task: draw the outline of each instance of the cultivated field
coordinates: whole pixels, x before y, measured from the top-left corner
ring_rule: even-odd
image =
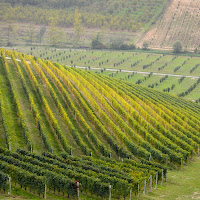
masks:
[[[131,193],[136,196],[141,192],[149,190],[158,183],[162,183],[166,177],[167,167],[179,169],[197,154],[199,153],[200,136],[199,132],[200,118],[199,105],[195,103],[148,88],[110,77],[92,73],[87,71],[68,67],[38,58],[2,49],[0,67],[1,80],[0,85],[0,110],[1,124],[0,173],[1,189],[7,189],[8,174],[18,189],[19,185],[28,192],[36,195],[49,195],[54,194],[68,196],[73,199],[78,193],[76,181],[80,181],[80,192],[87,198],[97,199],[108,198],[111,193],[113,198],[128,197]]]
[[[200,57],[183,56],[162,54],[135,52],[100,51],[87,50],[70,50],[68,49],[64,50],[60,49],[42,48],[36,48],[20,47],[16,50],[42,58],[70,66],[80,66],[87,67],[88,70],[94,68],[100,68],[105,70],[94,69],[90,71],[92,71],[113,77],[122,79],[127,81],[131,83],[135,83],[169,93],[171,94],[180,96],[186,99],[198,102],[200,98],[198,77],[200,77]],[[122,70],[126,70],[131,72],[126,72]],[[138,73],[140,72],[148,72],[146,73]],[[151,72],[152,72],[157,74],[151,74]],[[108,69],[113,69],[111,71]]]

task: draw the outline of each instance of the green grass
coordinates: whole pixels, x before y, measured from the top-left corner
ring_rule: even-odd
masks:
[[[171,87],[173,83],[174,84],[176,85],[178,82],[178,78],[170,77],[169,76],[166,80],[161,83],[158,83],[160,84],[156,87],[155,88],[162,91],[164,89],[168,87],[172,88]]]
[[[197,86],[191,93],[187,95],[187,99],[191,100],[199,98],[200,85],[197,85]]]
[[[195,161],[193,161],[188,165],[190,166],[184,166],[182,171],[174,170],[169,172],[168,176],[168,180],[163,186],[159,186],[157,190],[153,190],[152,193],[150,193],[146,195],[141,195],[140,199],[145,200],[173,200],[177,199],[180,200],[199,199],[200,197],[200,186],[199,188],[200,182],[200,178],[199,180],[200,174],[200,169],[199,171],[200,163],[200,159],[199,157],[195,157]]]

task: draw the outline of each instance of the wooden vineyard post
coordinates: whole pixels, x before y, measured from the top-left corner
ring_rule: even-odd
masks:
[[[146,178],[144,181],[144,192],[143,192],[145,196],[146,190]]]
[[[44,199],[46,200],[46,182],[45,184],[45,188],[44,195]]]
[[[192,160],[194,155],[194,151],[192,149],[192,155],[191,160]]]
[[[70,155],[73,156],[73,152],[71,148],[70,153]]]
[[[109,185],[109,200],[111,200],[111,185]]]
[[[151,160],[151,155],[150,153],[149,160],[150,162]]]
[[[52,147],[52,155],[54,153],[54,149]]]
[[[132,187],[130,190],[130,200],[132,199]]]
[[[92,152],[90,152],[90,156],[92,157]]]
[[[111,152],[109,155],[110,159],[112,155],[111,156]]]
[[[8,195],[11,195],[11,177],[9,175],[9,188]]]
[[[76,182],[77,192],[77,199],[79,200],[80,198],[80,186],[79,182]]]
[[[9,151],[11,151],[11,143],[9,141]]]
[[[181,172],[182,170],[182,157],[181,159]]]
[[[163,168],[162,170],[162,175],[161,182],[161,186],[163,183]]]
[[[30,151],[32,154],[33,151],[32,144],[30,147]]]
[[[152,189],[152,174],[150,177],[150,193]]]
[[[158,172],[156,172],[156,182],[155,189],[157,189],[158,179]]]
[[[137,197],[139,197],[140,187],[138,182],[138,190]]]

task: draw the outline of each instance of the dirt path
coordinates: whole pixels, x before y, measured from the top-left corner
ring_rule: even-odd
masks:
[[[163,73],[149,72],[134,71],[130,70],[126,70],[112,69],[108,68],[110,69],[100,68],[94,68],[90,67],[90,70],[104,70],[113,72],[117,72],[118,70],[118,72],[131,73],[144,74],[148,74],[152,73],[152,75],[164,76],[168,75],[166,76],[175,77],[184,77],[188,78],[199,79],[200,77],[196,76],[193,76],[178,74],[179,75],[175,74],[167,74]],[[75,68],[84,69],[88,69],[88,67],[76,66],[75,67]],[[10,60],[12,58],[6,57],[6,59]],[[20,60],[16,59],[17,61],[21,62]],[[28,61],[26,62],[30,64],[30,62]],[[69,67],[71,67],[70,65]]]
[[[154,73],[150,72],[146,72],[136,71],[126,70],[112,69],[98,68],[94,68],[90,67],[90,70],[103,70],[105,69],[107,71],[116,72],[118,71],[126,73],[131,73],[144,74],[148,74],[153,73],[151,74],[160,76],[164,76],[168,75],[166,76],[177,77],[181,77],[192,78],[196,79],[200,78],[200,77],[196,76],[180,75],[182,74],[177,75],[173,74],[157,73],[153,72]],[[86,67],[78,66],[74,66],[77,68],[84,69],[89,69]]]

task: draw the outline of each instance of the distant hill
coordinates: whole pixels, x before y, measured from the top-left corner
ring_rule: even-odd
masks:
[[[144,41],[148,41],[151,48],[166,49],[170,49],[176,41],[180,41],[183,45],[184,49],[189,50],[196,48],[199,48],[200,44],[199,36],[200,32],[200,25],[199,21],[200,15],[200,5],[198,0],[173,0],[165,13],[156,24],[154,28],[147,32],[144,37],[138,43],[141,47]]]
[[[42,1],[36,0],[29,0],[31,1],[23,0],[0,0],[0,20],[12,20],[22,22],[33,22],[37,24],[47,24],[50,22],[50,18],[52,17],[56,18],[59,26],[72,27],[74,20],[74,12],[75,8],[79,8],[79,9],[82,14],[82,19],[84,26],[91,28],[98,28],[105,27],[110,29],[127,30],[132,31],[136,31],[141,28],[154,22],[163,9],[166,4],[167,0],[130,0],[132,1],[125,0],[121,1],[117,0],[103,0],[99,1],[95,0],[78,0],[74,1],[70,0],[57,0],[59,1],[51,0]]]

